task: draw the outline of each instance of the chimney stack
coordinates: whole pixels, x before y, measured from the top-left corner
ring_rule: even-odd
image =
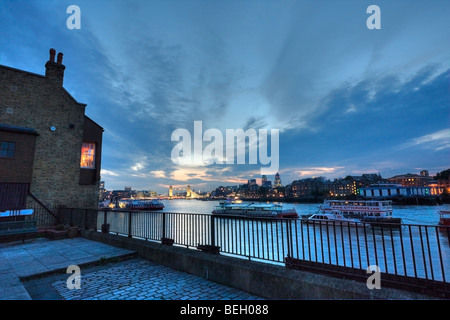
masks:
[[[57,57],[57,61],[55,63],[55,56],[56,52],[55,49],[51,48],[49,52],[50,54],[49,60],[45,65],[46,70],[45,75],[49,81],[51,81],[55,85],[61,87],[63,86],[63,82],[65,66],[62,63],[63,58],[63,54],[62,53],[58,53]]]

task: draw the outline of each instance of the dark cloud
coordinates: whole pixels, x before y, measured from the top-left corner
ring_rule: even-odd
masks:
[[[437,66],[432,65],[425,67],[403,83],[398,77],[389,76],[364,80],[353,85],[343,86],[332,91],[322,102],[318,111],[307,119],[308,126],[317,128],[317,132],[293,130],[284,132],[280,137],[282,153],[290,166],[305,166],[344,163],[348,165],[357,163],[362,167],[370,163],[399,161],[417,167],[419,162],[425,167],[427,162],[435,166],[441,163],[438,159],[443,156],[448,157],[450,149],[428,150],[425,159],[419,147],[409,151],[401,147],[403,142],[448,128],[450,115],[450,69],[436,74]]]

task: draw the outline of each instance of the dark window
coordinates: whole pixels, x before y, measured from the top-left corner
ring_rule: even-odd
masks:
[[[15,156],[16,143],[14,142],[10,142],[2,141],[0,145],[0,158],[14,158]]]

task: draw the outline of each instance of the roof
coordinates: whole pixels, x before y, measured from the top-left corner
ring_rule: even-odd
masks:
[[[102,129],[102,131],[105,131],[103,127],[101,126],[96,122],[87,116],[85,114],[85,119],[89,120],[90,121],[95,125]]]
[[[4,65],[0,65],[0,68],[6,69],[12,71],[23,73],[25,73],[29,75],[44,79],[47,79],[47,77],[43,75],[38,74],[27,71],[22,70],[10,67]],[[88,104],[81,103],[76,100],[64,87],[62,87],[63,91],[76,103],[82,106],[86,107],[87,105]]]
[[[0,122],[0,131],[7,132],[18,133],[34,135],[39,135],[36,130],[31,128],[26,127],[14,126],[16,125],[2,124]]]
[[[388,180],[392,179],[396,179],[413,178],[421,178],[428,179],[432,177],[427,176],[423,176],[416,174],[406,173],[408,174],[397,175],[390,178],[388,178]]]

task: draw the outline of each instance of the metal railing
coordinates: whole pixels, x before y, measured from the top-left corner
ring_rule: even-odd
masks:
[[[374,226],[362,223],[355,226],[344,222],[337,223],[327,222],[307,222],[301,219],[251,218],[239,216],[222,216],[206,214],[171,213],[167,212],[117,211],[99,210],[97,230],[102,230],[101,225],[109,225],[108,232],[125,236],[166,243],[174,244],[191,248],[217,247],[221,254],[231,255],[248,259],[268,262],[313,270],[324,270],[332,273],[353,274],[360,274],[372,265],[377,265],[382,273],[393,276],[392,281],[407,283],[412,280],[425,281],[425,285],[443,284],[445,292],[450,289],[450,227],[404,224],[403,225],[381,224]]]

